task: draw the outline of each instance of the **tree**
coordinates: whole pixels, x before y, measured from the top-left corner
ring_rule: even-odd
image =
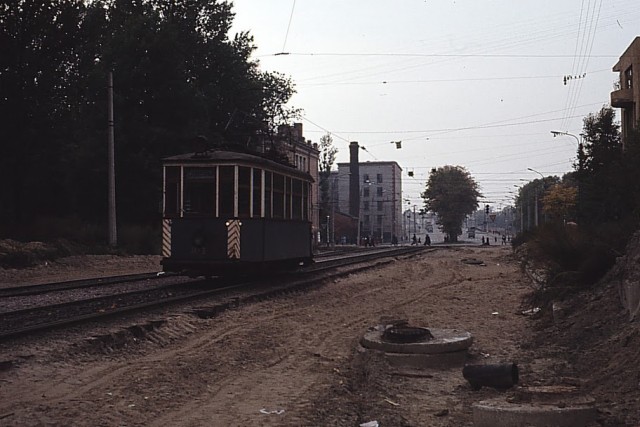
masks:
[[[527,183],[519,188],[518,195],[516,199],[516,206],[521,212],[520,216],[522,223],[520,226],[521,231],[528,230],[535,226],[536,206],[538,210],[538,225],[545,222],[547,217],[545,209],[545,204],[544,200],[548,190],[560,182],[559,178],[555,176],[547,176],[542,179],[535,179]],[[544,216],[540,217],[543,212]]]
[[[250,57],[255,49],[253,38],[247,31],[229,37],[234,15],[231,2],[220,0],[109,0],[40,2],[17,0],[0,5],[0,44],[3,48],[0,58],[0,126],[3,130],[3,154],[0,159],[0,230],[16,238],[17,230],[31,230],[38,217],[77,217],[84,223],[106,223],[106,183],[107,73],[113,70],[116,150],[116,173],[118,217],[121,222],[148,223],[157,218],[161,191],[160,158],[193,150],[192,143],[196,135],[205,135],[208,141],[249,150],[257,146],[261,136],[258,132],[272,132],[293,110],[284,107],[294,92],[292,80],[280,74],[260,71],[258,62]]]
[[[542,198],[543,212],[550,217],[551,220],[564,221],[571,218],[576,206],[577,198],[577,188],[564,184],[557,184],[550,187]]]
[[[333,139],[330,133],[328,133],[320,138],[319,174],[320,206],[320,218],[325,218],[331,214],[330,203],[331,199],[330,190],[330,176],[331,170],[336,158],[337,150],[333,145]]]
[[[70,0],[62,0],[55,2],[14,1],[4,2],[0,8],[0,43],[2,50],[0,57],[0,127],[3,133],[3,152],[0,158],[0,215],[1,228],[33,220],[38,213],[55,214],[65,209],[67,200],[62,187],[67,181],[66,167],[70,160],[64,146],[67,135],[66,130],[72,127],[71,114],[76,102],[73,88],[78,87],[78,46],[83,33],[80,26],[84,9],[81,2]]]
[[[421,195],[425,202],[425,208],[438,214],[438,224],[442,226],[443,230],[448,236],[450,242],[457,242],[457,237],[462,231],[461,225],[465,217],[475,211],[478,206],[478,198],[482,196],[478,189],[478,185],[464,167],[448,165],[437,169],[432,169],[425,190]]]
[[[610,221],[619,221],[628,209],[627,187],[628,183],[623,176],[624,169],[623,165],[624,161],[619,126],[615,120],[615,111],[608,107],[604,107],[597,113],[588,115],[583,121],[584,137],[584,143],[579,146],[575,177],[579,184],[578,205],[578,222],[582,224],[597,224]]]
[[[173,0],[115,1],[100,0],[91,4],[97,14],[104,10],[104,32],[111,35],[100,44],[96,54],[105,69],[114,69],[115,91],[117,181],[129,183],[118,191],[119,218],[142,223],[157,215],[160,195],[159,186],[161,179],[159,163],[162,157],[193,150],[192,141],[196,135],[204,135],[212,147],[254,152],[260,144],[258,133],[268,126],[267,133],[274,130],[282,104],[286,103],[294,91],[291,82],[280,74],[261,72],[251,55],[255,49],[252,36],[244,31],[230,38],[228,34],[233,21],[232,4],[224,1],[197,0],[177,2]]]

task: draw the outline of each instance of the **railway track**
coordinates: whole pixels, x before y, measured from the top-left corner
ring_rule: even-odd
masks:
[[[10,287],[0,288],[0,298],[24,296],[37,295],[53,292],[103,286],[113,284],[117,284],[145,280],[152,280],[160,278],[175,276],[175,274],[157,273],[147,273],[124,275],[95,278],[60,282],[56,282],[33,285],[16,286]]]
[[[83,299],[16,310],[0,313],[0,340],[26,335],[63,326],[151,308],[212,297],[218,297],[218,301],[211,309],[215,312],[240,304],[254,301],[307,287],[334,276],[352,273],[367,267],[360,264],[379,259],[412,254],[423,249],[412,247],[398,247],[390,249],[356,253],[350,256],[340,255],[334,257],[324,256],[312,266],[296,272],[277,276],[272,280],[233,282],[217,280],[215,284],[210,280],[192,280],[188,282],[153,288]],[[347,267],[346,271],[334,272],[338,267]]]
[[[40,295],[68,290],[84,289],[88,288],[97,287],[149,280],[155,280],[179,276],[177,273],[153,272],[151,273],[145,273],[113,276],[58,282],[45,283],[41,284],[16,286],[0,288],[0,299],[5,298]],[[374,250],[357,249],[359,250],[332,250],[315,255],[316,260],[328,260],[354,256],[355,254],[372,253],[378,252]]]

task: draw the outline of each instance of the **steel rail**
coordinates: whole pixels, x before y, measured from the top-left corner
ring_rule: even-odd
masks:
[[[153,273],[144,273],[91,278],[48,283],[0,288],[0,298],[22,296],[37,295],[52,292],[77,289],[130,282],[134,281],[149,280],[173,276],[176,275],[172,273],[166,274],[159,272]]]
[[[147,290],[70,302],[0,313],[0,340],[52,329],[58,327],[145,309],[214,296],[235,290],[248,289],[252,286],[258,285],[261,281],[249,281],[221,287],[199,290],[194,290],[182,285],[175,285],[170,292],[167,288]],[[422,250],[422,248],[400,247],[395,250],[381,251],[317,263],[312,267],[274,278],[280,279],[290,279],[292,283],[269,288],[263,288],[258,292],[243,298],[242,302],[250,302],[293,290],[310,286],[315,283],[330,278],[331,274],[327,277],[321,275],[322,272],[329,272],[338,267],[353,265],[354,269],[347,272],[339,272],[334,275],[350,274],[372,266],[356,267],[361,263],[378,259],[412,254]],[[123,304],[124,297],[128,298],[137,297],[146,298],[146,301],[129,304]],[[223,308],[227,305],[237,305],[238,298],[222,303]],[[190,282],[190,286],[211,283],[206,280]],[[47,320],[54,316],[62,316],[62,318]],[[66,318],[70,311],[76,311]]]
[[[45,293],[94,287],[131,282],[135,281],[150,280],[179,276],[179,273],[167,273],[160,271],[161,272],[144,273],[121,275],[82,279],[67,281],[56,282],[0,288],[0,298],[9,297],[15,297],[46,294]],[[329,251],[316,255],[316,259],[320,259],[347,255],[353,253],[361,253],[366,251],[363,249],[357,250]]]

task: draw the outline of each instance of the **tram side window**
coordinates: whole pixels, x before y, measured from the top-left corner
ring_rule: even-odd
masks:
[[[164,196],[165,198],[164,213],[168,216],[176,216],[179,214],[180,198],[180,167],[165,167],[165,192]]]
[[[261,204],[262,198],[261,199],[262,193],[261,187],[262,185],[262,170],[253,168],[253,197],[252,201],[253,205],[253,217],[261,217],[262,215],[261,209],[262,203]]]
[[[309,184],[305,182],[303,182],[303,214],[303,220],[308,220],[310,216],[309,215]]]
[[[234,174],[235,170],[235,166],[219,166],[219,217],[228,217],[234,215],[234,183],[235,179]]]
[[[246,218],[250,217],[250,210],[251,202],[250,198],[251,194],[251,168],[247,167],[238,167],[238,217]]]
[[[194,167],[184,168],[184,209],[185,215],[215,215],[215,207],[216,203],[215,194],[216,183],[215,168]]]
[[[284,176],[274,173],[273,176],[273,218],[284,218],[284,207],[285,181]]]
[[[285,202],[285,216],[288,220],[292,218],[292,178],[286,176],[285,181],[286,185]]]
[[[292,184],[292,219],[297,220],[302,220],[303,210],[302,202],[303,198],[303,192],[302,188],[303,186],[303,182],[297,179],[293,179]]]
[[[272,200],[272,172],[265,171],[265,218],[272,218],[273,209]]]

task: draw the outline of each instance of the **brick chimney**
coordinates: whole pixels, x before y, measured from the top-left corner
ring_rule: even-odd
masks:
[[[349,191],[349,213],[352,217],[359,218],[360,202],[360,188],[359,165],[359,146],[357,141],[352,141],[349,146],[350,152],[350,168]]]

